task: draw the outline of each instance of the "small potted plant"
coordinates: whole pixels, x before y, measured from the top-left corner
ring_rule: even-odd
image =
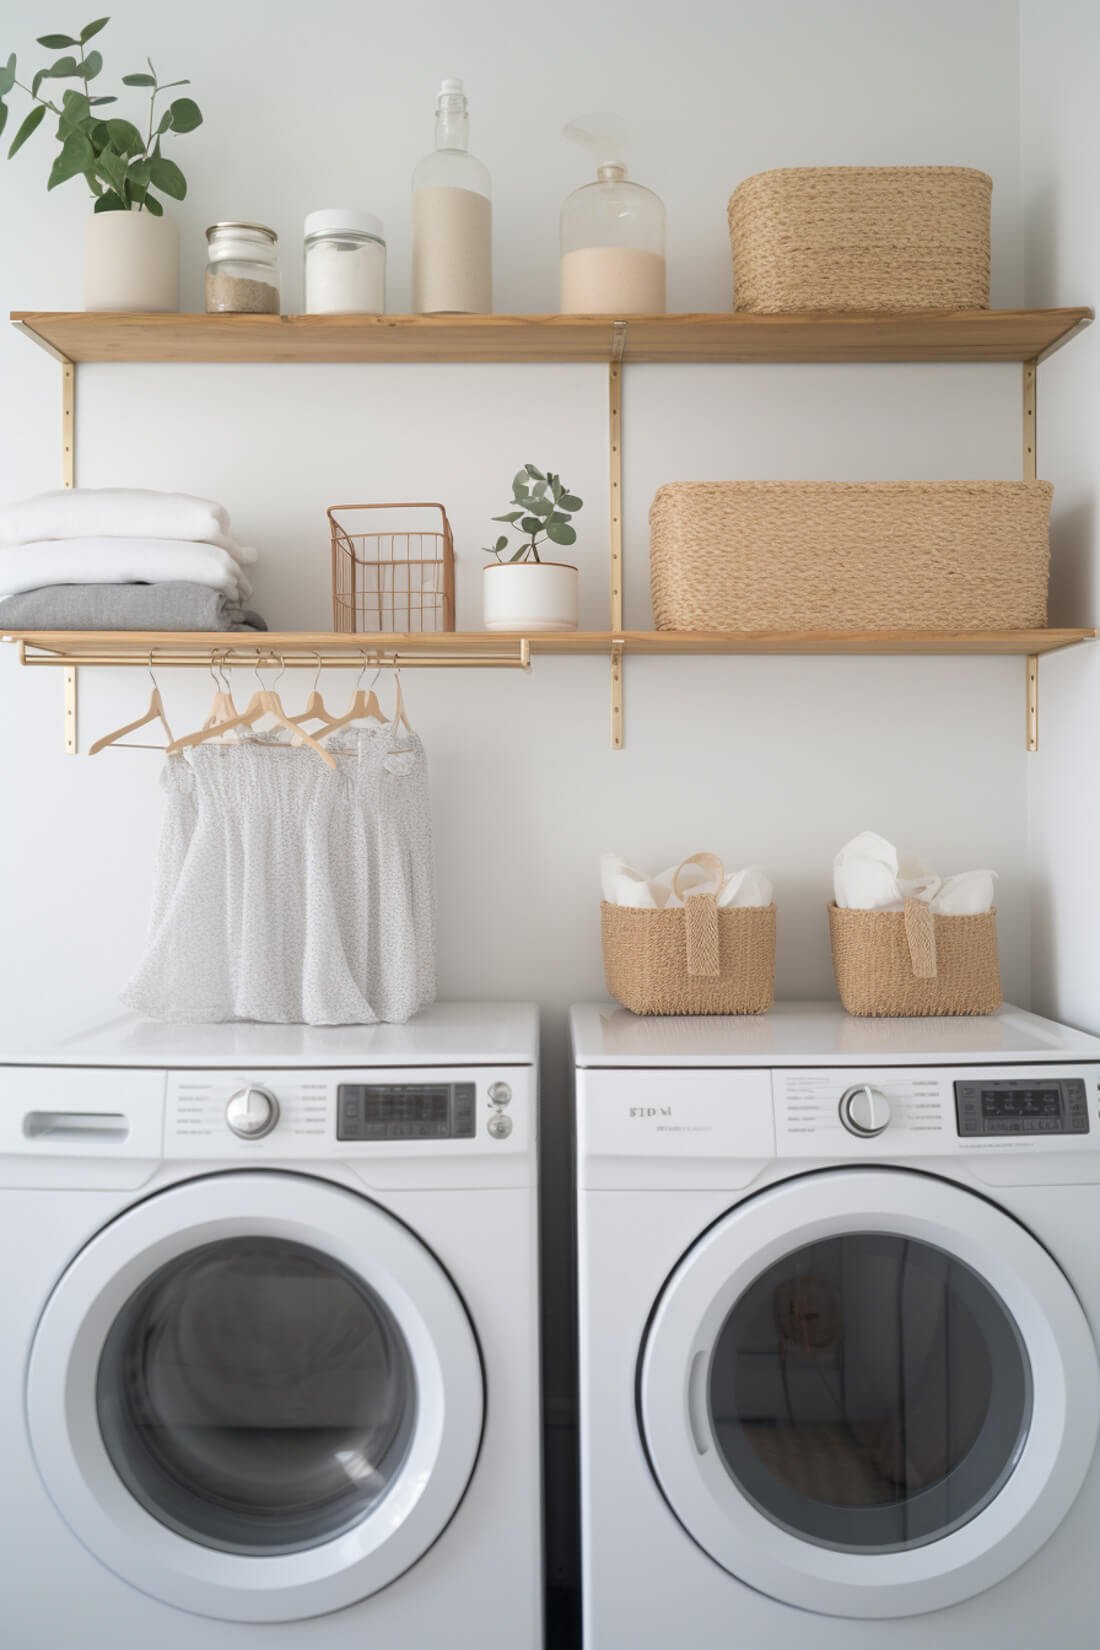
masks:
[[[487,630],[528,631],[569,630],[578,628],[579,576],[576,566],[543,559],[547,545],[569,547],[577,541],[572,519],[584,502],[562,483],[560,476],[527,463],[513,478],[512,509],[491,519],[518,528],[524,537],[515,550],[503,534],[485,552],[495,559],[484,571],[484,621]]]
[[[48,191],[76,176],[84,177],[95,204],[87,225],[85,252],[85,307],[102,311],[173,311],[179,308],[179,253],[177,229],[154,190],[176,201],[186,197],[186,181],[178,166],[161,152],[166,136],[190,132],[202,123],[201,111],[190,97],[176,97],[157,115],[157,100],[165,91],[189,84],[186,80],[161,83],[150,61],[147,71],[122,76],[123,85],[148,89],[149,103],[145,134],[129,121],[101,111],[118,100],[91,90],[104,65],[100,51],[85,49],[110,20],[104,17],[87,24],[77,36],[53,32],[38,38],[38,44],[62,56],[35,71],[28,85],[18,78],[15,53],[0,65],[0,133],[10,113],[6,99],[17,88],[33,102],[7,150],[11,159],[49,115],[56,117],[56,138],[60,146],[47,179]],[[42,88],[72,80],[58,97],[44,94]]]

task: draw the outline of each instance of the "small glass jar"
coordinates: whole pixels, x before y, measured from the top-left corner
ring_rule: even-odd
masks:
[[[381,221],[371,213],[355,209],[341,208],[320,210],[307,215],[304,225],[304,311],[312,314],[383,313],[385,308],[386,245]]]
[[[665,206],[654,192],[628,179],[624,164],[607,162],[598,167],[597,180],[576,190],[564,203],[561,215],[561,313],[658,314],[666,310]]]
[[[274,230],[257,224],[225,222],[207,228],[208,258],[205,275],[205,308],[207,313],[280,314],[280,282],[277,255],[277,235]]]

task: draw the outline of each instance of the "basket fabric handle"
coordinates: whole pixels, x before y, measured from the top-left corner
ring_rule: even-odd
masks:
[[[725,868],[718,856],[710,853],[697,853],[684,860],[676,870],[672,883],[673,891],[684,902],[687,973],[692,978],[718,978],[721,972],[717,897],[725,880]],[[687,865],[699,865],[715,883],[712,891],[683,894],[680,885],[681,873]]]
[[[934,918],[929,902],[910,896],[905,899],[904,910],[905,932],[913,975],[918,979],[935,979],[937,975],[937,954]]]

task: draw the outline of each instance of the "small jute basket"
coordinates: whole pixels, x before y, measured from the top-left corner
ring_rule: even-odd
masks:
[[[606,983],[611,996],[638,1015],[738,1015],[767,1013],[773,1003],[776,941],[776,906],[719,908],[715,893],[688,893],[682,907],[660,910],[637,909],[601,902],[602,941]],[[701,864],[713,873],[717,889],[725,879],[724,869],[715,856],[700,854],[682,862],[673,883],[678,894],[680,873],[687,864]]]
[[[955,1016],[992,1014],[1003,1001],[999,969],[995,910],[972,916],[943,916],[933,913],[926,901],[909,898],[902,913],[842,909],[831,903],[828,909],[833,964],[842,1005],[850,1015],[868,1017]]]
[[[680,482],[659,487],[650,510],[652,603],[657,627],[663,630],[1005,630],[1043,627],[1047,620],[1051,483],[979,481],[857,483],[801,481]]]
[[[773,170],[744,179],[730,198],[728,212],[734,275],[734,308],[760,313],[977,309],[989,305],[991,177],[975,169],[946,166],[795,168]]]

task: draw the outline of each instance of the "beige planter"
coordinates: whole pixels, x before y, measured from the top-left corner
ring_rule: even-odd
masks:
[[[85,308],[89,311],[173,312],[179,309],[179,241],[175,220],[142,211],[111,211],[91,215],[86,222],[85,259]]]
[[[484,569],[483,600],[484,621],[486,630],[534,632],[577,629],[579,607],[579,574],[575,566],[546,562],[494,563]]]

